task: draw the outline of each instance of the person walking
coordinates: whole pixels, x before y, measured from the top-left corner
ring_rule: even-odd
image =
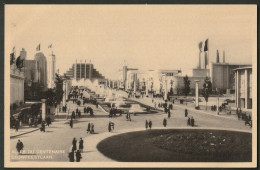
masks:
[[[18,132],[19,125],[19,121],[17,119],[15,122],[15,131]]]
[[[70,123],[70,127],[73,128],[73,119],[71,117]]]
[[[68,154],[69,160],[70,162],[74,162],[74,152],[73,149],[70,153],[69,151],[69,156]]]
[[[73,138],[72,145],[72,150],[73,152],[77,150],[77,145],[76,147],[77,142],[76,138]]]
[[[192,127],[195,125],[195,121],[193,117],[192,116],[190,121],[192,122],[190,122]]]
[[[185,109],[185,117],[189,116],[188,115],[188,111],[189,110]]]
[[[22,154],[22,151],[24,147],[23,143],[19,140],[21,139],[19,139],[16,145],[16,148],[18,152],[18,155]]]
[[[83,138],[80,138],[79,145],[79,151],[82,152],[83,152],[83,147],[84,149],[83,143],[84,143],[82,139]]]
[[[41,126],[41,131],[44,132],[45,132],[45,121],[42,121]]]
[[[76,155],[76,162],[80,162],[81,157],[82,158],[81,154],[79,150],[77,150]]]
[[[147,130],[148,126],[148,121],[146,119],[145,123],[145,127]]]
[[[90,125],[91,127],[90,123],[88,123],[87,132],[88,133],[90,133]]]
[[[172,118],[171,117],[171,113],[169,108],[168,110],[168,119]]]
[[[109,121],[108,127],[108,131],[111,132],[111,122]]]
[[[191,121],[190,117],[188,117],[187,122],[187,126],[190,126],[191,125]]]
[[[94,125],[95,124],[91,123],[91,134],[94,134]]]
[[[51,118],[48,116],[46,119],[47,127],[48,125],[48,128],[51,123]]]
[[[163,126],[166,127],[167,125],[167,119],[165,117],[163,120]]]
[[[149,123],[149,127],[151,131],[152,125],[152,121],[150,119]]]

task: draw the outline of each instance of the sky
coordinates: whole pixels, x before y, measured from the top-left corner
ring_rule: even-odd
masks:
[[[235,63],[252,63],[252,57],[256,57],[254,50],[256,50],[257,14],[255,5],[5,5],[5,57],[8,58],[14,46],[17,53],[24,47],[27,52],[27,59],[33,59],[36,52],[37,45],[41,43],[41,50],[48,59],[51,49],[56,56],[56,66],[62,74],[68,70],[76,60],[79,62],[91,62],[98,71],[107,78],[112,79],[118,79],[122,74],[122,67],[126,64],[131,68],[138,68],[142,70],[151,69],[182,69],[184,74],[190,75],[193,68],[197,67],[199,54],[198,43],[209,38],[209,55],[211,61],[215,61],[217,48],[220,52],[220,61],[222,57],[223,50],[225,50],[226,62]],[[46,48],[52,43],[52,49]]]

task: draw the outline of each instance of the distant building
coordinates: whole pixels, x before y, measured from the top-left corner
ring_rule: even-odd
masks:
[[[93,82],[96,80],[98,80],[99,83],[104,84],[105,84],[106,80],[104,76],[101,74],[95,69],[93,64],[89,63],[77,63],[77,62],[72,65],[72,67],[63,75],[67,77],[68,77],[73,80],[78,81],[83,80],[87,80],[87,79]]]
[[[24,71],[25,79],[24,83],[25,99],[26,101],[31,100],[38,100],[41,99],[37,97],[40,97],[40,76],[39,61],[33,60],[25,60],[24,63]]]
[[[35,54],[35,59],[38,63],[39,69],[40,74],[39,72],[39,82],[41,86],[42,86],[44,90],[47,90],[47,61],[45,55],[41,52],[39,52]]]
[[[24,103],[24,73],[20,70],[17,68],[15,64],[11,64],[13,65],[10,65],[10,105],[16,104],[18,106]]]
[[[48,88],[54,88],[55,86],[55,81],[56,65],[56,56],[52,53],[49,58],[49,61],[47,67],[48,65]]]
[[[238,68],[234,70],[235,72],[235,96],[236,106],[237,108],[252,109],[252,67],[241,67],[243,68]]]
[[[222,62],[224,63],[216,63],[212,62],[211,65],[211,73],[212,89],[216,90],[217,89],[227,90],[227,91],[231,90],[231,92],[235,90],[235,73],[234,69],[236,69],[242,67],[250,66],[252,65],[244,64],[237,64],[225,63],[225,61]],[[227,93],[229,93],[228,91]]]

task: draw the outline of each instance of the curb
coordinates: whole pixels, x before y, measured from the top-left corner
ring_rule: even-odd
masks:
[[[10,139],[20,136],[26,134],[39,130],[40,130],[40,128],[36,128],[38,129],[35,129],[31,131],[25,132],[17,135],[11,136],[10,135]]]
[[[205,114],[213,116],[218,117],[229,119],[238,120],[234,117],[228,117],[214,114],[208,113],[202,110],[197,110],[193,108],[188,108],[186,109],[191,110],[198,113]],[[176,106],[180,108],[184,108],[184,106],[182,106],[174,104],[174,106]]]

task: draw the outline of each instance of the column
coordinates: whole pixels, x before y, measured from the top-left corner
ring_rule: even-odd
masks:
[[[165,76],[165,92],[164,97],[165,101],[167,98],[167,92],[168,94],[167,87],[167,81]]]
[[[198,108],[199,106],[199,81],[197,80],[195,80],[195,107]]]
[[[80,77],[79,75],[81,81],[81,71],[82,73],[81,69],[81,66],[82,64],[80,59]]]
[[[201,50],[199,53],[199,63],[198,68],[201,69]]]
[[[92,76],[92,65],[90,60],[89,69],[89,78],[91,82]]]
[[[146,95],[148,95],[148,90],[149,86],[148,88],[149,81],[147,80],[146,80]]]
[[[76,74],[77,68],[76,70],[77,66],[77,59],[76,62],[74,65],[74,77],[76,81],[77,79],[76,75],[78,74]]]
[[[235,104],[237,108],[238,106],[237,95],[238,91],[237,87],[238,81],[237,82],[238,73],[239,72],[235,71]]]
[[[245,81],[244,79],[245,83],[244,81],[245,87],[245,109],[249,108],[248,107],[248,73],[246,68],[245,71]]]
[[[64,102],[62,102],[64,107],[66,103],[66,92],[67,94],[66,87],[66,81],[63,81],[63,92],[64,90],[63,99],[62,101]]]
[[[42,120],[45,120],[46,116],[46,102],[45,104],[46,100],[47,99],[41,99],[42,105]]]
[[[84,76],[84,81],[86,78],[86,61],[85,59],[85,63]]]
[[[240,84],[239,79],[239,70],[237,70],[236,73],[236,101],[237,105],[236,105],[238,109],[240,107],[240,103],[239,98],[240,98],[239,95],[240,97],[239,93],[240,95],[239,88],[239,82]]]

